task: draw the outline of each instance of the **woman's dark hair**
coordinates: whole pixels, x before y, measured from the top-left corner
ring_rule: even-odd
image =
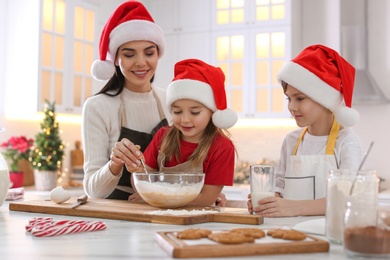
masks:
[[[285,94],[288,84],[288,83],[284,81],[281,81],[281,84],[284,92]]]
[[[124,86],[124,77],[119,67],[120,66],[115,66],[115,72],[114,74],[105,85],[96,95],[103,94],[105,94],[109,96],[116,96],[120,94],[123,90]],[[150,81],[152,83],[154,80],[154,74]],[[116,89],[116,92],[112,93],[108,93],[111,91],[115,91]]]

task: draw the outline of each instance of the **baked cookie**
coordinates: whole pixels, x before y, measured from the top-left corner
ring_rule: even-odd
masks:
[[[272,236],[274,238],[279,238],[287,240],[302,240],[306,239],[307,235],[303,233],[295,230],[279,229],[270,229],[272,230],[268,230],[267,233],[268,236]]]
[[[184,239],[197,239],[206,238],[210,233],[211,235],[212,231],[207,229],[194,228],[190,228],[179,232],[177,234],[177,238]]]
[[[257,238],[261,238],[265,236],[265,232],[261,229],[257,228],[236,228],[231,230],[228,232],[237,233],[243,234],[243,235],[252,237],[256,239]]]
[[[267,235],[272,237],[275,238],[281,238],[283,237],[283,233],[284,233],[282,229],[272,229],[267,231]]]
[[[221,233],[213,233],[208,235],[208,237],[209,239],[219,243],[226,244],[235,244],[248,243],[252,243],[256,240],[255,239],[254,237],[244,235],[240,233],[228,232],[225,232]]]
[[[285,231],[282,238],[286,240],[302,240],[306,239],[307,235],[303,233],[295,230],[285,230]]]

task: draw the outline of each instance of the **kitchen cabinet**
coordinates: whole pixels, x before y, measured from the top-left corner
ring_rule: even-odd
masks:
[[[146,1],[145,4],[150,12],[156,23],[163,29],[165,34],[168,35],[180,33],[196,32],[209,31],[211,26],[211,7],[214,1],[204,0],[199,0],[195,1],[191,0],[171,0],[155,1]]]
[[[154,20],[164,31],[166,42],[165,55],[160,59],[156,75],[154,85],[165,88],[172,81],[174,74],[174,67],[175,63],[183,59],[194,58],[200,59],[206,62],[211,62],[211,7],[213,1],[205,0],[166,0],[162,1],[145,1],[145,4],[152,16]]]

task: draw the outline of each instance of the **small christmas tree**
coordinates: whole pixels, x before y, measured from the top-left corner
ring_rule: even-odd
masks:
[[[33,150],[30,160],[33,168],[38,170],[47,171],[52,171],[61,170],[64,153],[64,146],[60,136],[58,125],[55,118],[55,102],[51,103],[45,99],[45,106],[43,110],[45,115],[43,121],[40,126],[41,126],[41,131],[35,137],[35,141],[36,145]]]

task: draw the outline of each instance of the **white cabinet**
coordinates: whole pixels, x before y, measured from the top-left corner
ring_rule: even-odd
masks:
[[[12,118],[18,118],[23,117],[27,113],[35,112],[37,108],[38,73],[38,60],[39,36],[38,32],[39,16],[39,0],[27,0],[13,1],[9,0],[6,5],[6,16],[5,21],[6,27],[5,31],[6,35],[1,39],[5,41],[5,71],[4,110],[6,116]]]
[[[160,59],[156,75],[154,85],[161,87],[166,87],[172,81],[174,74],[174,64],[181,60],[191,58],[197,58],[209,63],[211,62],[211,7],[213,1],[205,0],[164,0],[160,1],[145,1],[145,5],[151,14],[154,20],[163,30],[165,34],[166,44],[165,55]]]
[[[211,7],[214,1],[206,0],[163,0],[155,1],[151,0],[146,2],[145,4],[155,21],[164,31],[166,35],[183,32],[209,31],[211,27]]]

